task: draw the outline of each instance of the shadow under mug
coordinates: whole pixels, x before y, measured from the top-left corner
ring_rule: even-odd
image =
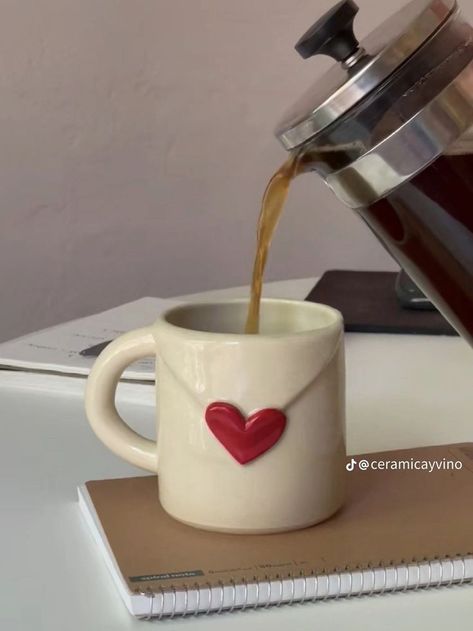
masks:
[[[238,533],[267,533],[303,528],[325,520],[340,507],[344,498],[345,464],[345,403],[343,321],[340,312],[323,305],[289,300],[263,299],[261,305],[260,335],[243,334],[248,300],[234,300],[212,303],[184,304],[164,312],[153,325],[125,334],[106,347],[94,364],[86,387],[86,412],[91,425],[99,439],[117,455],[130,463],[159,475],[159,498],[164,509],[173,517],[187,524],[205,529]],[[129,364],[146,356],[156,356],[157,426],[157,442],[147,439],[134,432],[117,413],[114,401],[116,388],[122,373]]]

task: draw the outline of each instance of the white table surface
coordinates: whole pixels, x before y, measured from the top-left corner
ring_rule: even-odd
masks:
[[[15,388],[0,376],[0,511],[0,629],[7,631],[26,630],[96,631],[146,628],[147,623],[134,620],[124,607],[79,512],[76,501],[76,486],[86,480],[143,473],[117,459],[95,438],[86,421],[81,395]],[[348,334],[346,338],[348,449],[350,453],[473,440],[473,353],[463,340],[448,337]],[[295,629],[350,630],[471,630],[473,623],[473,586],[452,588],[304,605],[163,622],[166,628],[195,630],[212,629],[285,630],[290,626]],[[120,411],[140,431],[151,434],[153,425],[153,410],[148,406],[123,403]],[[314,284],[313,279],[268,284],[265,294],[273,296],[303,298]],[[194,299],[247,295],[247,287],[188,296]]]

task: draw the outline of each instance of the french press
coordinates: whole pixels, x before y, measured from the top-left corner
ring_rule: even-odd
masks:
[[[473,345],[473,29],[462,15],[455,0],[414,0],[359,43],[353,33],[353,23],[359,7],[351,0],[344,0],[322,17],[296,44],[296,49],[304,59],[320,54],[332,56],[337,62],[286,115],[276,130],[276,135],[288,151],[301,151],[307,169],[317,172],[341,201],[359,214],[394,257],[464,338]]]

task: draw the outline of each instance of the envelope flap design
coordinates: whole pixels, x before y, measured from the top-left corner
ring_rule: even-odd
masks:
[[[216,400],[234,403],[246,414],[258,409],[269,407],[286,408],[324,371],[340,348],[342,337],[340,330],[335,327],[329,331],[324,330],[318,335],[301,334],[286,338],[260,336],[248,344],[183,339],[178,336],[168,337],[158,342],[158,357],[164,368],[168,369],[191,396],[203,407]],[[158,383],[160,369],[158,364]]]

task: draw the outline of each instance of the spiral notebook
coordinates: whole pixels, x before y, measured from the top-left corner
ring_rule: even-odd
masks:
[[[368,467],[366,471],[356,467],[348,475],[348,499],[343,509],[324,523],[300,531],[268,535],[233,535],[201,531],[176,522],[163,511],[157,499],[156,477],[152,476],[86,482],[79,490],[79,502],[88,525],[123,600],[132,614],[144,618],[228,611],[247,608],[405,590],[470,582],[473,576],[473,444],[459,444],[371,454],[354,458]],[[415,463],[438,463],[431,472],[422,464],[416,469]],[[398,463],[380,468],[378,462]]]

